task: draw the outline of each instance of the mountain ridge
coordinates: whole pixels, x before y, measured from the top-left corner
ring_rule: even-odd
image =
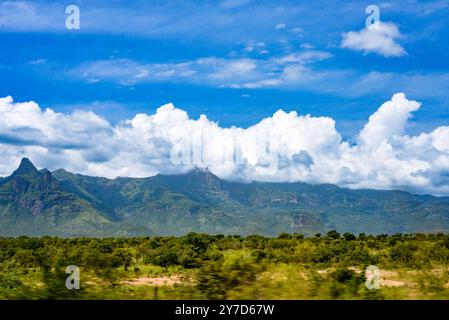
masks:
[[[207,233],[276,235],[282,232],[296,232],[308,235],[335,229],[341,232],[369,233],[424,232],[449,232],[449,198],[426,195],[417,195],[398,190],[346,189],[331,184],[313,185],[305,183],[233,182],[222,180],[209,171],[197,169],[184,174],[168,175],[158,175],[146,178],[134,178],[120,177],[113,179],[74,174],[62,169],[51,172],[45,169],[38,171],[31,161],[24,158],[18,168],[11,175],[0,180],[0,235],[47,235],[70,236],[95,236],[178,235],[193,231]]]

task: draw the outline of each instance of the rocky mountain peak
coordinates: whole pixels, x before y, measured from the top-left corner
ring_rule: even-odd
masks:
[[[18,168],[19,169],[16,169],[12,175],[14,176],[17,175],[21,175],[33,173],[38,173],[38,170],[28,158],[23,158]]]

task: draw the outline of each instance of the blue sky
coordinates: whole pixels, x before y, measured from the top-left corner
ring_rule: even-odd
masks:
[[[347,138],[359,131],[370,115],[396,92],[405,92],[409,98],[423,102],[423,107],[416,114],[408,129],[412,132],[428,131],[449,121],[449,29],[449,1],[388,1],[376,3],[364,1],[345,2],[337,1],[271,1],[227,0],[223,1],[109,1],[73,1],[69,2],[25,1],[0,2],[0,96],[12,95],[16,101],[36,100],[41,106],[64,112],[79,108],[91,110],[113,122],[132,117],[137,112],[152,113],[160,105],[170,102],[196,117],[203,113],[223,126],[249,126],[272,114],[280,108],[287,111],[296,110],[301,114],[324,115],[334,118],[341,133]],[[364,28],[367,15],[364,10],[369,3],[379,6],[381,23],[392,23],[399,33],[392,41],[402,48],[403,54],[388,56],[377,49],[368,51],[342,45],[343,35],[349,32],[358,32]],[[80,8],[81,29],[67,31],[65,7],[70,4],[76,4]],[[287,65],[294,63],[298,67],[291,79],[284,79]]]
[[[205,1],[50,1],[0,1],[0,176],[10,175],[23,157],[28,157],[40,168],[64,168],[72,172],[112,178],[119,176],[145,177],[157,174],[183,173],[196,167],[207,168],[223,180],[328,183],[353,188],[399,189],[419,193],[449,195],[449,0],[419,1],[274,1],[237,0]],[[80,29],[67,29],[67,6],[74,6],[80,10]],[[377,9],[380,20],[372,21],[370,17]],[[178,160],[179,152],[187,156]]]

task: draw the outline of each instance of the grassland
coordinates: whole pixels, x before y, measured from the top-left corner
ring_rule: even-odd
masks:
[[[33,238],[0,238],[0,299],[238,299],[449,299],[449,236],[444,234],[386,235],[371,236],[346,234],[342,235],[332,231],[326,234],[305,238],[301,235],[282,234],[274,239],[255,235],[247,237],[199,234],[191,233],[182,237],[116,238],[97,239],[93,238],[55,238],[51,237]],[[68,265],[77,265],[80,271],[80,290],[68,290],[64,284],[69,275],[64,272]],[[381,269],[379,289],[366,289],[365,268],[370,265],[375,265]]]

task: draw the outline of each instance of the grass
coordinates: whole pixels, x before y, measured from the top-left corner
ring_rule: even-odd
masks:
[[[350,277],[346,279],[336,279],[335,273],[341,269],[336,266],[323,269],[308,265],[281,263],[269,263],[264,266],[264,270],[258,274],[254,281],[240,283],[227,292],[227,299],[331,299],[449,299],[449,274],[446,268],[422,270],[400,268],[395,270],[381,270],[381,288],[377,290],[369,290],[365,288],[362,270],[356,267],[343,269],[350,271]],[[139,265],[138,271],[131,270],[125,271],[123,267],[115,269],[112,274],[98,274],[91,270],[81,270],[81,291],[68,291],[64,298],[85,299],[141,299],[145,300],[162,299],[203,299],[208,298],[196,289],[195,280],[198,270],[187,269],[177,266],[171,266],[166,269],[156,265]],[[8,278],[8,282],[3,282],[0,299],[40,299],[45,297],[48,291],[42,278],[42,271],[38,269],[33,269],[23,273],[10,273],[1,275]],[[180,278],[182,283],[153,285],[145,284],[130,284],[126,282],[142,279],[166,279],[175,276]],[[233,250],[224,254],[230,263],[242,255],[247,255],[247,252]]]

